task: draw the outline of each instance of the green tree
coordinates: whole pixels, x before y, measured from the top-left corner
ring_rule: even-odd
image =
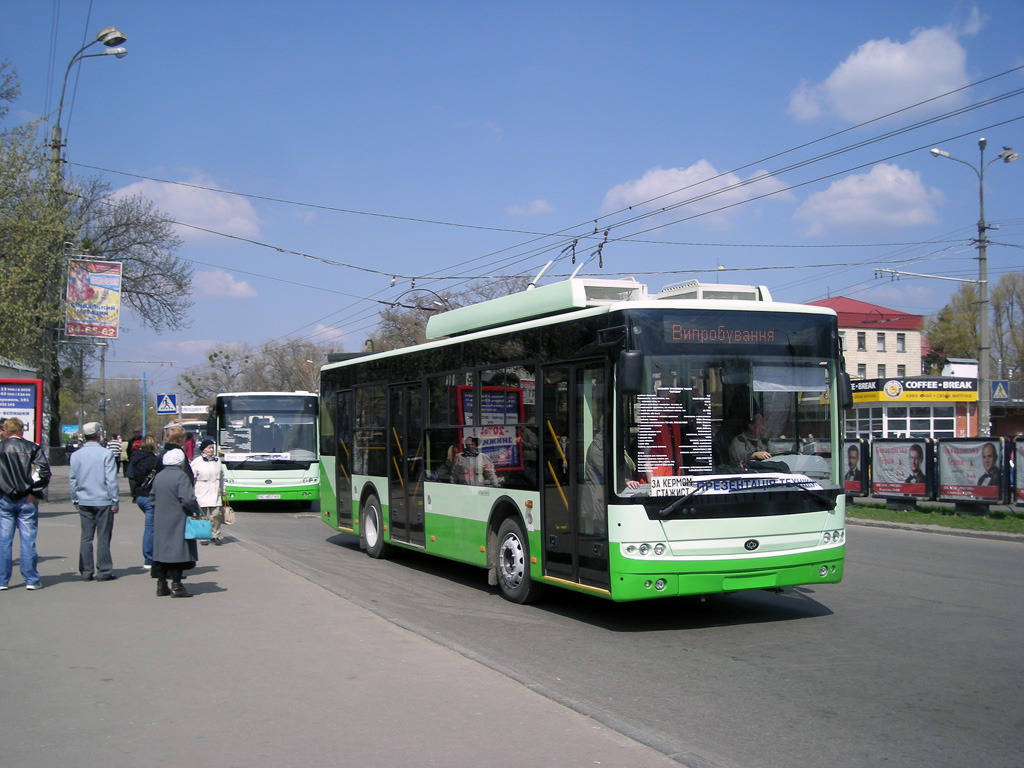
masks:
[[[934,316],[926,319],[924,326],[924,334],[933,352],[934,359],[928,362],[932,365],[932,372],[938,374],[943,359],[954,358],[976,358],[978,353],[979,337],[977,317],[978,295],[977,286],[973,283],[962,283],[949,302]]]
[[[996,375],[1001,370],[1004,378],[1024,379],[1024,272],[1004,274],[990,292],[991,365]],[[933,351],[927,362],[931,372],[938,374],[943,360],[950,358],[977,358],[979,351],[978,303],[979,295],[976,283],[963,283],[948,303],[933,317],[927,319],[924,328],[925,337]]]
[[[143,198],[118,196],[108,185],[94,178],[79,180],[64,177],[56,163],[48,159],[45,144],[39,140],[39,121],[0,129],[0,307],[0,354],[36,367],[44,378],[44,399],[49,419],[49,439],[53,445],[59,440],[61,367],[82,351],[65,356],[61,353],[60,334],[64,277],[67,255],[88,254],[91,258],[122,261],[122,302],[143,324],[158,331],[186,327],[190,305],[192,267],[175,256],[181,243],[173,231],[173,222]],[[19,93],[16,73],[5,60],[0,66],[0,103],[10,103]],[[7,105],[2,105],[0,121],[7,115]]]

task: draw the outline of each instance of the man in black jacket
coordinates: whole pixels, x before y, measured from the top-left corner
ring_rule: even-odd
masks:
[[[38,498],[48,484],[51,473],[46,457],[39,446],[23,437],[24,424],[19,418],[8,418],[0,429],[0,590],[7,590],[12,571],[12,556],[14,532],[17,527],[20,543],[19,567],[28,591],[42,588],[37,567],[37,555],[35,543],[38,524]]]

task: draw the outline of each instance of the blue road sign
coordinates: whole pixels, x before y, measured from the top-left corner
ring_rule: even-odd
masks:
[[[1009,380],[991,380],[991,402],[1009,402]]]
[[[177,414],[176,394],[169,394],[165,393],[157,395],[156,413],[161,415],[168,414]]]

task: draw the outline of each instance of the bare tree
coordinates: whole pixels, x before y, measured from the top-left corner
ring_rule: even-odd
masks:
[[[246,344],[223,344],[216,347],[209,353],[206,364],[188,369],[179,378],[179,383],[196,403],[212,404],[216,394],[223,392],[254,391],[304,391],[317,392],[319,388],[319,369],[326,361],[328,352],[327,348],[308,342],[294,339],[267,342],[256,349]]]
[[[994,314],[993,327],[993,350],[1000,378],[1012,379],[1018,381],[1024,380],[1024,272],[1003,274],[993,290],[991,300]]]
[[[412,288],[400,303],[395,303],[382,309],[379,314],[380,320],[377,330],[370,335],[373,351],[386,351],[425,342],[427,322],[431,316],[447,309],[460,307],[516,293],[525,289],[529,281],[529,277],[517,276],[502,276],[492,280],[470,282],[463,291],[439,293],[428,290],[418,292]]]

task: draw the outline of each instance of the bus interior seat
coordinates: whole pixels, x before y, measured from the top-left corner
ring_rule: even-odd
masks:
[[[712,443],[712,453],[713,463],[715,467],[729,464],[729,446],[732,440],[744,429],[745,425],[742,419],[725,419],[713,438]]]

